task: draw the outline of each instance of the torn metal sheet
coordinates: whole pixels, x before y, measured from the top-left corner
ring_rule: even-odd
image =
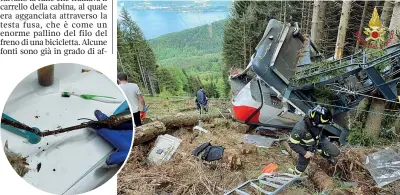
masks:
[[[400,154],[397,153],[393,150],[388,148],[369,155],[367,157],[365,163],[366,167],[379,187],[382,187],[395,181],[400,179]]]
[[[149,163],[149,164],[158,165],[168,161],[176,151],[182,141],[181,139],[172,136],[167,134],[163,135],[158,136],[157,141],[156,139],[155,145],[150,152],[147,159]]]
[[[271,147],[271,145],[275,142],[279,140],[263,136],[257,135],[252,135],[246,134],[244,138],[244,142],[247,144],[254,144],[258,147],[267,148]]]

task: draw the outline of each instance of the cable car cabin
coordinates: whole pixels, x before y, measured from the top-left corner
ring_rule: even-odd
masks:
[[[268,24],[261,40],[257,46],[256,51],[245,70],[236,70],[229,78],[232,90],[232,100],[233,112],[238,121],[246,124],[284,129],[291,129],[298,120],[302,119],[308,110],[319,104],[330,108],[334,116],[334,124],[324,126],[328,134],[339,137],[343,145],[348,134],[344,119],[343,114],[358,105],[361,100],[366,97],[368,93],[376,90],[380,92],[385,99],[392,101],[397,101],[397,92],[396,87],[397,79],[391,79],[400,72],[400,44],[386,48],[383,56],[376,58],[371,58],[371,54],[361,51],[353,55],[337,60],[325,60],[313,43],[301,35],[300,30],[296,24],[295,26],[272,19]],[[385,68],[381,68],[382,64],[386,64]]]

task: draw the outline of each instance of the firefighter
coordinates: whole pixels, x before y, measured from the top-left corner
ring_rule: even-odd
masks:
[[[306,169],[312,157],[314,157],[315,152],[318,152],[321,156],[325,158],[331,163],[335,163],[334,158],[340,154],[340,150],[332,143],[322,134],[322,126],[332,123],[332,115],[330,111],[326,108],[318,105],[307,113],[307,115],[301,120],[297,122],[290,134],[288,142],[289,145],[292,150],[299,154],[297,164],[295,169],[290,168],[289,171],[293,174],[300,176]]]

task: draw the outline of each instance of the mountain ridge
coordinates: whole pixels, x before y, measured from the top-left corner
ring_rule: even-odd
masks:
[[[157,61],[160,66],[177,66],[183,68],[189,68],[189,72],[192,71],[196,72],[219,71],[222,61],[222,52],[223,32],[225,24],[227,20],[225,19],[201,26],[163,35],[154,39],[149,40],[149,43],[156,55]]]

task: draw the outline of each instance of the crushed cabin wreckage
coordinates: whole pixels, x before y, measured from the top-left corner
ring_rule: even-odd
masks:
[[[363,49],[353,55],[337,60],[325,60],[313,43],[302,35],[297,24],[295,26],[272,19],[268,24],[261,40],[257,46],[256,51],[245,70],[235,71],[229,76],[232,92],[232,101],[233,113],[239,122],[254,126],[259,126],[259,129],[291,129],[310,109],[318,104],[330,106],[334,117],[334,124],[323,126],[328,136],[337,137],[341,144],[345,144],[349,131],[346,127],[343,114],[357,106],[368,94],[375,90],[381,93],[386,101],[398,101],[396,85],[400,78],[391,79],[400,73],[400,44],[387,47],[383,56],[368,61],[369,54]],[[314,91],[325,87],[331,94],[330,103],[319,103]],[[328,65],[323,66],[315,64],[315,62],[324,62]],[[378,65],[387,64],[383,70],[379,70]]]

